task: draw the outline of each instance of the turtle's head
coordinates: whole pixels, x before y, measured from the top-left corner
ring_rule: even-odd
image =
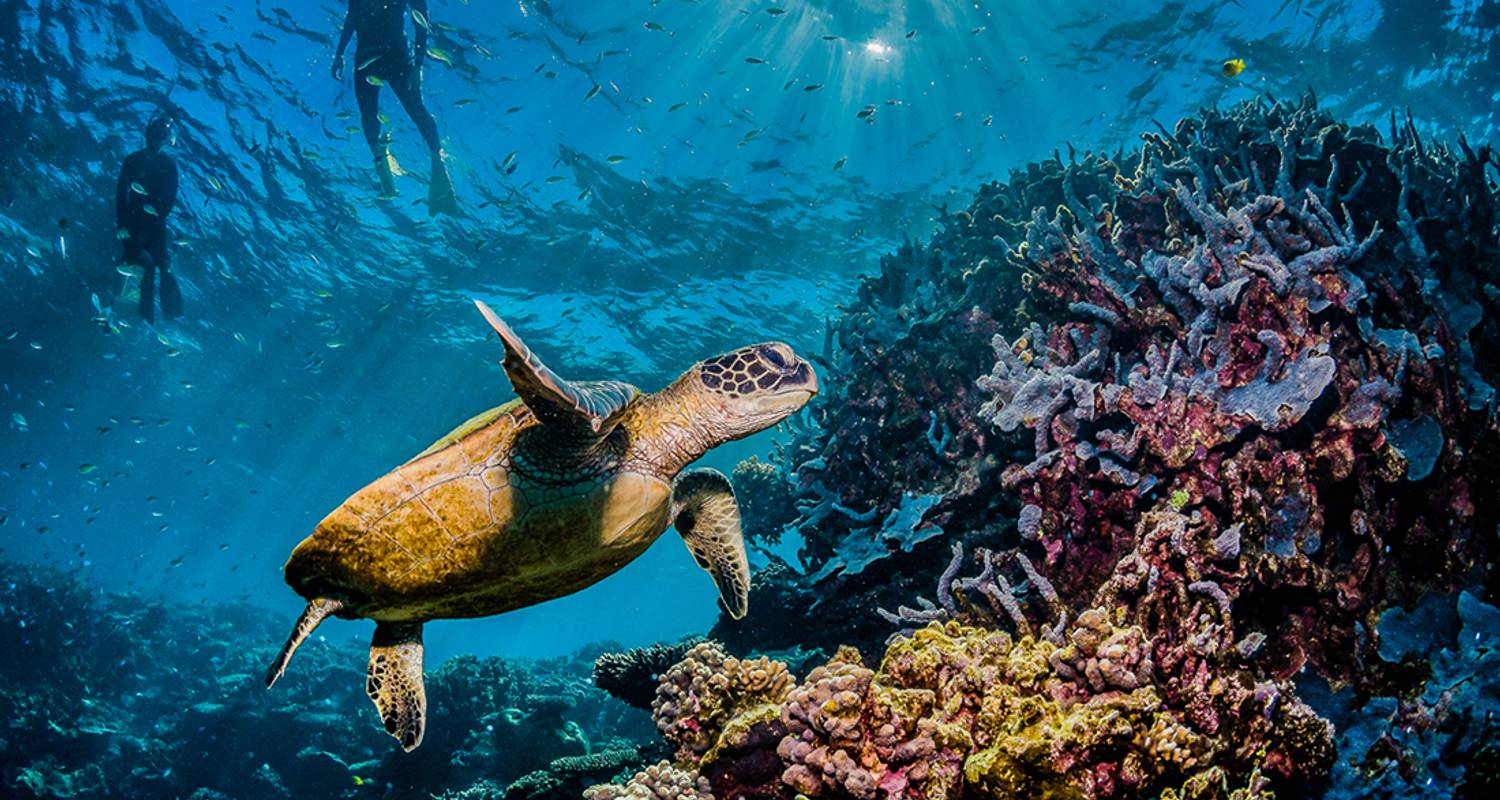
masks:
[[[696,375],[708,403],[714,410],[710,424],[725,440],[737,439],[771,427],[802,408],[819,389],[817,378],[810,364],[797,356],[787,344],[772,342],[752,345],[700,363],[688,375]]]

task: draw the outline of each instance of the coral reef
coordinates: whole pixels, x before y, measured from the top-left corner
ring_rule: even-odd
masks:
[[[583,795],[584,800],[712,800],[712,796],[702,787],[702,781],[691,773],[674,767],[668,762],[661,762],[637,773],[622,785],[597,785],[586,790]]]
[[[1497,511],[1476,500],[1500,489],[1484,461],[1500,450],[1495,391],[1500,323],[1500,216],[1490,148],[1422,142],[1411,122],[1392,119],[1389,137],[1333,119],[1310,96],[1297,102],[1259,101],[1202,113],[1145,137],[1137,153],[1060,155],[981,188],[968,210],[947,213],[932,241],[893,253],[828,329],[826,393],[776,453],[785,481],[753,471],[763,518],[800,537],[800,571],[776,562],[755,577],[751,601],[773,618],[717,626],[710,635],[734,648],[877,644],[860,615],[873,606],[898,630],[876,671],[844,650],[791,692],[780,721],[784,787],[746,793],[920,798],[973,790],[983,795],[1231,797],[1351,787],[1328,721],[1380,720],[1407,733],[1383,735],[1366,761],[1395,788],[1430,778],[1448,794],[1486,785],[1495,749],[1489,723],[1447,713],[1439,700],[1395,700],[1446,685],[1439,653],[1394,654],[1383,643],[1382,612],[1476,580],[1493,590]],[[953,658],[951,676],[985,662],[1038,665],[960,689],[908,677],[899,664]],[[720,792],[742,790],[702,745],[680,753]],[[1439,738],[1474,769],[1417,768]],[[1336,697],[1368,700],[1367,717],[1318,699],[1351,684]]]
[[[1409,612],[1395,608],[1383,614],[1379,626],[1382,654],[1392,662],[1429,664],[1417,687],[1396,696],[1372,698],[1362,706],[1350,690],[1322,696],[1313,701],[1339,723],[1339,760],[1331,780],[1329,798],[1475,798],[1491,796],[1497,785],[1497,721],[1500,709],[1500,610],[1468,591],[1456,594],[1430,595]]]
[[[673,644],[655,644],[648,647],[635,648],[622,652],[608,652],[600,655],[595,661],[592,674],[595,686],[632,706],[646,710],[651,709],[661,675],[684,658],[690,649],[698,643],[699,639],[692,638]]]
[[[282,633],[273,614],[245,606],[161,605],[130,595],[104,594],[56,570],[7,562],[0,599],[0,700],[13,710],[0,733],[0,795],[19,798],[193,797],[203,800],[242,798],[425,796],[464,789],[482,781],[505,787],[535,771],[545,771],[557,791],[515,797],[577,797],[583,787],[647,763],[634,742],[645,742],[653,730],[647,714],[620,704],[589,684],[588,671],[597,651],[539,661],[462,657],[450,660],[427,675],[431,744],[409,754],[394,751],[377,728],[356,723],[371,712],[362,689],[365,652],[358,644],[322,641],[301,651],[308,663],[287,676],[286,692],[265,693],[261,674]]]
[[[744,715],[773,715],[795,681],[784,663],[763,657],[743,660],[729,656],[715,643],[705,642],[692,648],[681,661],[662,675],[652,707],[652,715],[663,738],[684,758],[702,757],[723,743],[734,744],[737,738],[747,735],[741,728],[753,724]]]

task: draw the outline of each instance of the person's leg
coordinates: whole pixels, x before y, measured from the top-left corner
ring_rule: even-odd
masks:
[[[385,149],[380,140],[379,101],[379,87],[369,83],[366,79],[369,73],[356,70],[355,87],[355,97],[360,112],[362,131],[373,157],[380,158],[384,156]]]
[[[151,257],[159,273],[160,299],[162,311],[165,318],[170,319],[180,316],[182,312],[182,302],[180,288],[175,277],[170,271],[170,252],[168,248],[168,236],[164,234],[159,241],[153,242],[150,249]]]
[[[153,258],[146,249],[142,248],[134,253],[134,258],[132,263],[142,268],[142,272],[139,296],[139,315],[148,322],[154,322],[155,296],[155,272],[156,266]]]
[[[413,67],[408,67],[403,74],[391,81],[391,86],[403,108],[414,124],[434,157],[438,156],[441,146],[436,120],[426,107],[421,93],[420,72]]]
[[[387,148],[380,138],[379,101],[379,87],[370,83],[367,79],[374,72],[357,70],[355,86],[356,100],[360,110],[362,130],[371,153],[375,169],[380,182],[382,198],[394,198],[397,194],[392,167]]]

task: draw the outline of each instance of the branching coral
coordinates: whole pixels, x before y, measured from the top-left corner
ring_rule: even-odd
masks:
[[[1243,591],[1258,597],[1244,608],[1275,608],[1291,623],[1267,626],[1278,675],[1290,675],[1309,661],[1338,678],[1357,678],[1363,660],[1354,631],[1366,616],[1409,590],[1460,575],[1492,547],[1466,535],[1477,511],[1470,499],[1477,473],[1473,453],[1456,442],[1494,441],[1493,392],[1468,359],[1470,333],[1492,314],[1476,299],[1455,313],[1445,285],[1471,285],[1474,264],[1429,271],[1430,249],[1402,212],[1379,201],[1354,205],[1355,182],[1397,187],[1409,204],[1409,168],[1463,174],[1480,155],[1417,147],[1401,137],[1395,150],[1379,147],[1372,131],[1339,126],[1311,105],[1275,104],[1185,121],[1175,137],[1151,140],[1135,177],[1100,183],[1115,165],[1094,156],[1062,169],[1066,202],[1051,219],[1035,214],[1011,259],[1026,271],[1032,300],[1049,325],[1034,322],[1014,341],[996,336],[997,363],[978,384],[993,396],[982,410],[1002,432],[1026,428],[1034,433],[1032,460],[1006,469],[1003,482],[1023,500],[1020,533],[1042,550],[1070,596],[1084,599],[1121,557],[1138,520],[1148,510],[1197,510],[1214,536],[1229,536],[1245,561],[1234,580],[1193,583],[1227,613]],[[1493,232],[1493,209],[1472,223]],[[1405,296],[1398,287],[1413,280],[1424,289]],[[1252,155],[1264,140],[1265,162]],[[1495,264],[1493,238],[1484,257]],[[1307,152],[1323,161],[1295,160]]]
[[[643,709],[650,709],[655,698],[659,678],[669,668],[680,661],[699,641],[691,639],[673,644],[656,644],[623,652],[603,653],[595,660],[592,674],[595,685],[632,706]]]

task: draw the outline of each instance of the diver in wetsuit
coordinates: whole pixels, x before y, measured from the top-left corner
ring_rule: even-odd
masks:
[[[350,0],[332,68],[333,78],[341,81],[345,66],[344,54],[351,39],[357,36],[355,90],[364,135],[372,154],[381,185],[382,199],[396,196],[392,158],[380,137],[379,104],[380,84],[389,85],[426,142],[432,158],[432,175],[429,187],[429,214],[457,211],[452,186],[443,159],[436,122],[424,103],[421,93],[421,71],[427,50],[428,29],[426,0]],[[408,15],[413,19],[415,50],[408,49],[405,26]]]
[[[155,291],[155,273],[160,272],[162,312],[168,319],[182,314],[182,299],[176,278],[169,271],[168,231],[166,221],[174,207],[178,189],[178,172],[175,160],[161,151],[176,143],[175,126],[171,116],[159,115],[150,120],[146,132],[146,146],[125,158],[118,176],[116,202],[117,227],[122,241],[124,262],[143,269],[140,290],[140,315],[147,321],[154,321]]]

